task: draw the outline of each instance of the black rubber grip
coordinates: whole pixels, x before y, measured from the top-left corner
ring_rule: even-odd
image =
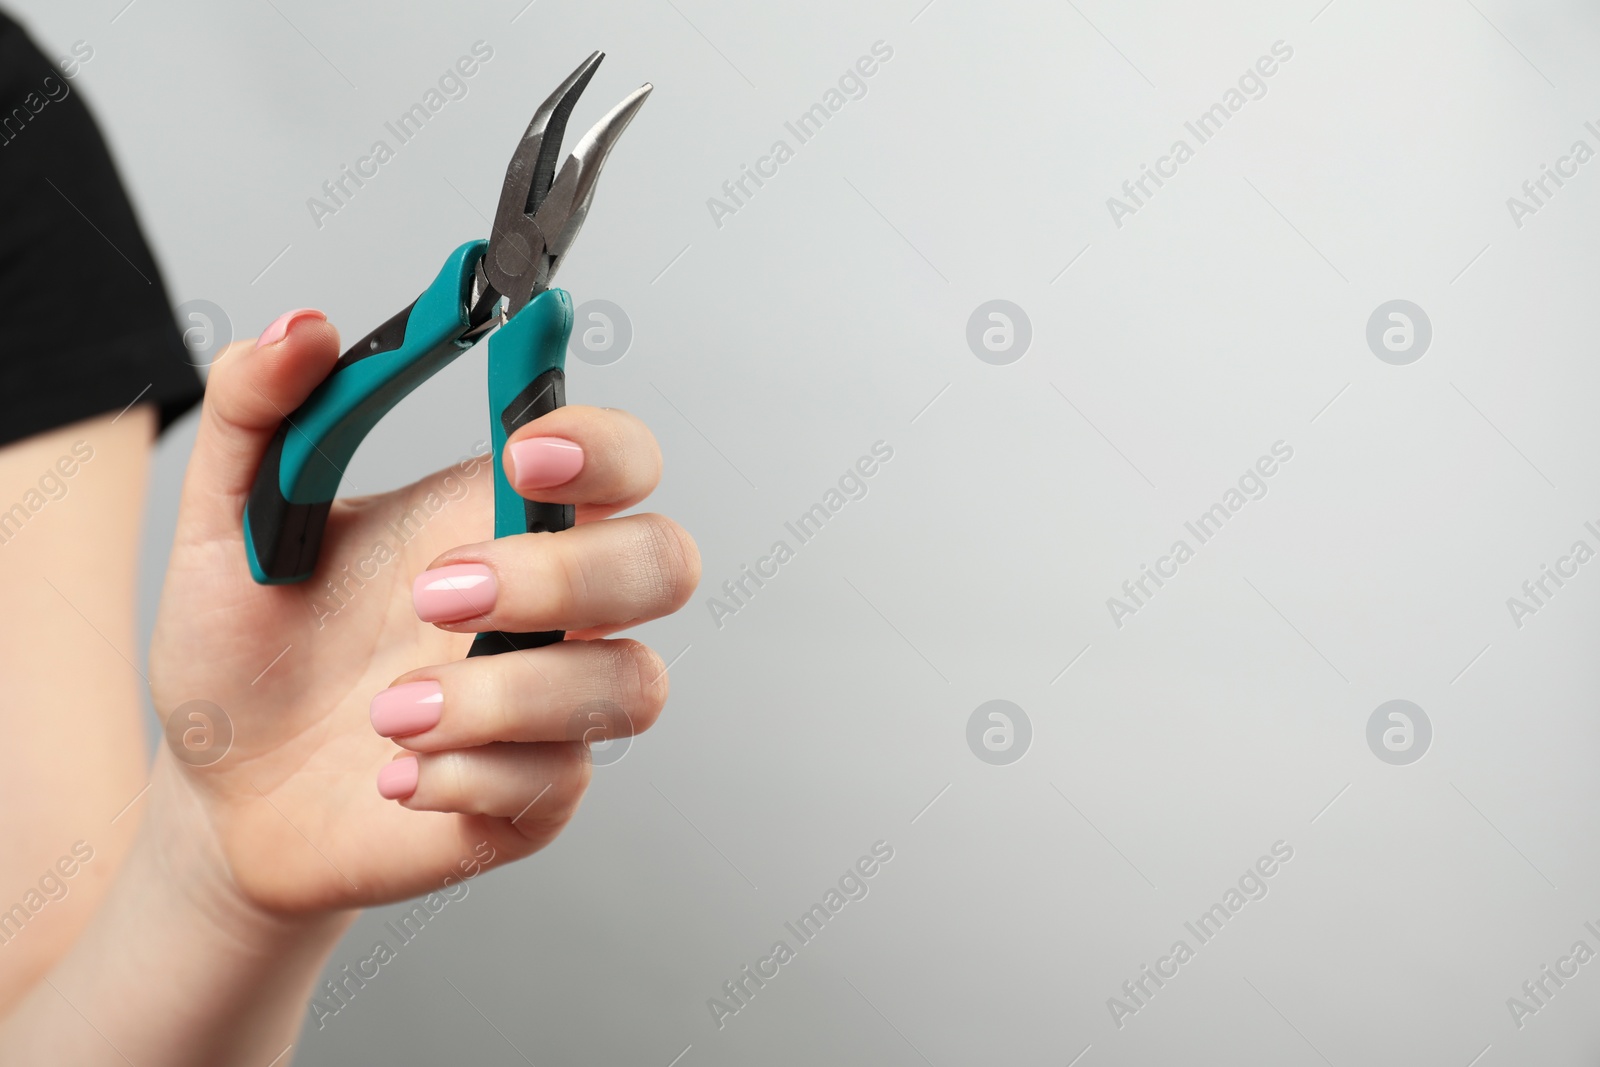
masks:
[[[500,424],[507,438],[524,425],[565,405],[565,382],[563,369],[553,368],[535,378],[500,414]],[[564,630],[528,633],[492,631],[477,634],[469,652],[470,657],[543,647],[564,640]],[[558,532],[572,528],[575,520],[574,505],[545,503],[524,500],[525,530],[530,533]]]
[[[275,584],[303,581],[315,571],[324,529],[332,501],[310,504],[294,504],[285,499],[279,487],[279,472],[288,426],[286,422],[276,431],[262,460],[248,500],[245,532],[266,581]]]
[[[286,500],[280,489],[280,465],[290,423],[287,419],[278,428],[257,471],[248,500],[246,533],[263,578],[271,584],[293,583],[308,579],[316,569],[326,522],[331,509],[331,501],[299,505]],[[329,377],[364,358],[401,347],[415,301],[342,354],[330,372]]]

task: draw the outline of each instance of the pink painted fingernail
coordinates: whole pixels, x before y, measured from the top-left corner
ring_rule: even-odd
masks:
[[[373,728],[382,737],[395,737],[416,734],[432,728],[440,722],[442,708],[442,688],[438,682],[429,680],[402,684],[385,690],[374,697],[370,705],[370,717]]]
[[[419,618],[426,623],[458,622],[483,616],[493,608],[497,594],[497,584],[493,572],[485,566],[477,564],[455,564],[424,572],[415,579],[413,589],[414,608]]]
[[[288,311],[275,320],[261,333],[256,342],[256,348],[262,348],[280,342],[286,338],[290,329],[295,323],[312,319],[326,321],[326,315],[318,309],[304,308]]]
[[[380,770],[377,779],[377,787],[381,796],[390,800],[401,800],[415,793],[419,777],[419,763],[416,757],[408,756],[390,762]]]
[[[512,484],[519,489],[542,489],[562,485],[576,477],[584,466],[584,454],[580,444],[558,437],[536,437],[515,443],[506,448],[510,458]]]

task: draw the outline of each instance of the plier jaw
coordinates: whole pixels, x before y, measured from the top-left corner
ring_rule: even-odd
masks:
[[[570,115],[605,55],[597,50],[575,69],[536,111],[508,164],[486,252],[476,271],[471,319],[487,323],[498,296],[505,296],[502,322],[518,312],[549,285],[586,218],[601,169],[610,152],[653,89],[649,82],[632,92],[603,117],[580,139],[557,173],[557,162]]]

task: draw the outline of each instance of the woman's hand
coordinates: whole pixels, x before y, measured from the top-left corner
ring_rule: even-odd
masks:
[[[318,312],[295,312],[274,323],[256,342],[232,346],[211,370],[150,658],[152,698],[168,729],[146,794],[126,811],[143,815],[138,837],[89,928],[0,1025],[0,1062],[203,1065],[286,1062],[319,969],[358,907],[428,893],[539,849],[564,828],[589,781],[588,742],[637,732],[653,723],[667,694],[661,659],[639,643],[606,635],[680,608],[699,580],[698,550],[680,527],[657,515],[611,516],[647,497],[659,477],[660,457],[649,431],[626,413],[588,408],[561,408],[519,430],[506,450],[511,483],[543,502],[576,504],[578,527],[482,542],[492,527],[493,481],[487,458],[475,457],[396,492],[333,504],[315,577],[298,585],[257,586],[248,572],[240,519],[258,465],[275,428],[329,372],[339,354],[338,336]],[[569,638],[547,648],[462,660],[475,632],[560,630]]]
[[[328,373],[340,352],[336,330],[317,312],[287,314],[257,340],[232,346],[211,371],[151,652],[150,689],[163,722],[193,700],[221,708],[226,724],[199,704],[185,709],[158,758],[153,801],[195,823],[246,904],[278,916],[311,915],[401,899],[439,889],[451,879],[528,855],[548,843],[570,819],[590,779],[587,741],[631,734],[653,724],[668,693],[663,661],[643,644],[605,636],[681,608],[699,581],[699,557],[692,539],[671,520],[652,514],[611,517],[643,500],[657,484],[661,460],[653,437],[637,419],[616,410],[562,407],[516,432],[506,450],[506,475],[524,496],[577,506],[577,525],[569,531],[492,539],[492,457],[475,457],[393,493],[336,501],[329,516],[317,574],[304,584],[260,587],[248,574],[240,518],[258,463],[277,425]],[[474,632],[568,630],[568,640],[542,649],[464,659]],[[233,735],[225,756],[213,757],[228,723]],[[179,741],[185,728],[202,744],[190,751]]]

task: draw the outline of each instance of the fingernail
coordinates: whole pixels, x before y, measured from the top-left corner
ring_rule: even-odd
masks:
[[[380,770],[377,779],[377,787],[381,796],[390,800],[404,799],[415,792],[419,777],[419,763],[416,757],[408,756],[390,762]]]
[[[426,571],[415,579],[413,589],[414,608],[420,620],[431,623],[458,622],[483,616],[493,608],[497,593],[497,584],[492,571],[485,566],[477,564],[457,564]]]
[[[581,446],[572,441],[557,437],[539,437],[520,441],[509,446],[507,451],[510,456],[512,484],[519,489],[539,489],[559,486],[573,479],[584,467],[584,454]]]
[[[326,321],[326,315],[318,309],[304,308],[288,311],[275,320],[261,333],[256,342],[256,348],[261,348],[280,342],[285,339],[290,329],[295,323],[312,319]]]
[[[370,703],[370,717],[373,728],[382,737],[395,737],[416,734],[432,728],[440,722],[442,708],[442,688],[437,681],[419,681],[391,687],[376,695]]]

